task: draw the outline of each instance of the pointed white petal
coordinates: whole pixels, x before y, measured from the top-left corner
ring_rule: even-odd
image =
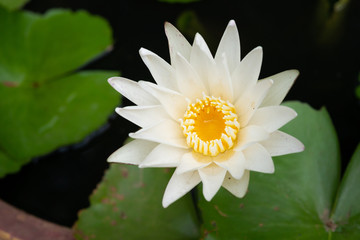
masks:
[[[222,54],[219,58],[218,63],[215,62],[207,45],[205,41],[200,34],[196,34],[195,37],[193,47],[191,53],[190,62],[198,74],[198,75],[203,82],[206,89],[203,88],[202,91],[210,95],[220,97],[227,100],[232,101],[232,97],[233,93],[230,73],[229,72],[227,60],[225,53]]]
[[[141,106],[152,105],[158,105],[159,103],[152,95],[142,89],[137,82],[125,78],[119,77],[113,77],[108,79],[108,81],[111,86],[125,97],[137,105]]]
[[[171,59],[171,63],[173,63],[175,57],[178,52],[188,60],[190,59],[191,47],[191,46],[184,36],[171,24],[167,22],[165,24],[165,33],[168,39],[170,55]]]
[[[240,61],[240,41],[238,31],[234,20],[231,20],[228,25],[224,33],[220,42],[215,56],[215,59],[218,63],[218,61],[222,61],[221,58],[223,54],[224,53],[225,53],[230,72],[233,72],[236,67]]]
[[[166,188],[163,199],[162,204],[164,208],[168,207],[171,204],[183,196],[198,184],[199,184],[201,180],[199,176],[198,171],[192,171],[194,172],[189,172],[182,174],[178,174],[174,173],[171,178]]]
[[[184,96],[176,92],[166,88],[161,87],[155,84],[148,82],[140,81],[139,84],[143,89],[150,93],[159,101],[170,116],[176,121],[183,117],[184,114],[186,110],[188,104]]]
[[[266,173],[272,173],[275,171],[274,166],[273,160],[268,152],[261,144],[257,143],[256,143],[243,150],[243,153],[246,160],[246,164],[245,165],[246,169],[259,172]]]
[[[165,120],[155,125],[148,128],[144,128],[134,133],[130,133],[129,135],[131,138],[147,140],[165,144],[186,149],[189,147],[186,143],[186,140],[182,132],[181,128],[179,124],[171,120]]]
[[[129,164],[133,164],[137,165],[141,163],[146,157],[146,156],[159,144],[154,142],[142,140],[134,140],[120,148],[109,156],[107,160],[109,162],[124,163]]]
[[[141,127],[146,128],[156,124],[166,119],[169,119],[170,117],[160,104],[155,106],[132,106],[121,108],[116,108],[116,112],[121,116]]]
[[[284,106],[269,106],[267,107],[259,108],[254,114],[250,120],[248,124],[251,125],[258,125],[264,127],[268,132],[272,132],[278,129],[293,119],[297,116],[297,113],[292,109],[288,107]]]
[[[181,93],[192,101],[196,100],[197,98],[201,97],[205,89],[205,87],[203,83],[193,68],[190,64],[182,55],[178,54],[177,54],[174,60],[174,64],[173,65],[175,69],[178,88]]]
[[[198,169],[201,180],[203,183],[203,193],[206,200],[209,201],[211,200],[220,188],[224,180],[225,175],[227,170],[215,164],[212,164],[208,166],[200,169]]]
[[[150,154],[148,154],[144,161],[139,165],[140,168],[151,167],[177,167],[180,163],[180,161],[184,154],[185,154],[190,150],[187,150],[163,144],[159,144],[157,147],[152,150]]]
[[[263,52],[261,47],[257,47],[247,54],[243,60],[238,64],[231,77],[233,82],[234,99],[238,99],[241,95],[249,89],[253,88],[257,82],[260,72],[262,60]]]
[[[200,34],[196,34],[194,39],[194,43],[191,51],[190,62],[190,63],[193,67],[206,88],[204,91],[207,94],[209,94],[209,85],[208,81],[217,76],[216,65],[216,64],[207,45],[205,41]]]
[[[228,174],[226,175],[222,186],[225,188],[234,195],[239,198],[241,198],[246,194],[249,182],[249,179],[250,175],[249,171],[245,171],[241,179],[238,180],[233,178],[230,174]]]
[[[164,60],[160,57],[154,53],[146,49],[142,48],[139,51],[141,57],[144,62],[148,68],[157,84],[160,86],[166,87],[166,88],[177,91],[177,84],[175,80],[174,73],[174,71],[171,65],[170,65]]]
[[[288,70],[283,72],[282,72],[264,79],[259,81],[263,81],[268,79],[272,79],[274,82],[273,86],[270,89],[267,95],[264,99],[261,105],[262,106],[279,105],[283,100],[293,84],[295,80],[298,76],[300,71],[296,70]]]
[[[239,119],[240,126],[246,126],[253,115],[263,100],[270,88],[273,83],[273,81],[269,79],[268,80],[260,82],[257,83],[252,89],[248,89],[245,94],[238,99],[235,104],[235,105]]]
[[[239,152],[233,151],[228,151],[222,154],[223,155],[227,153],[227,152],[231,152],[231,155],[227,157],[229,158],[227,160],[223,161],[220,159],[216,158],[216,160],[214,162],[219,166],[225,169],[236,179],[240,179],[243,175],[245,168],[245,159],[243,154],[240,150]]]
[[[182,174],[186,172],[192,171],[208,166],[211,162],[211,157],[208,157],[198,153],[192,152],[190,152],[183,155],[179,165],[176,170],[177,175],[178,174]]]
[[[250,125],[246,127],[239,130],[238,136],[238,140],[235,146],[234,147],[234,151],[241,151],[251,145],[269,138],[269,133],[262,127],[254,125]]]
[[[217,67],[217,75],[213,75],[215,76],[209,78],[209,82],[210,94],[213,96],[217,96],[227,100],[231,102],[233,102],[233,89],[232,82],[228,67],[227,60],[225,53],[224,53],[219,61],[218,60]]]
[[[270,154],[272,156],[278,156],[293,153],[302,152],[304,149],[304,145],[297,139],[296,138],[285,133],[280,131],[276,131],[272,133],[271,133],[270,137],[266,140],[261,142],[261,143],[267,150]]]

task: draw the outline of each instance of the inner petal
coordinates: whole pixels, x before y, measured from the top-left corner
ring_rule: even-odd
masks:
[[[215,156],[233,147],[240,126],[234,106],[229,102],[215,97],[211,97],[204,94],[203,99],[198,99],[193,103],[189,103],[187,110],[184,115],[184,118],[180,120],[183,131],[187,141],[188,146],[193,148],[195,152],[201,153],[206,156]]]

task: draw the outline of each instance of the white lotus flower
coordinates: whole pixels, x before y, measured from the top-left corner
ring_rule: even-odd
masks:
[[[232,19],[226,28],[214,58],[200,33],[196,34],[192,47],[179,31],[169,23],[165,23],[165,30],[169,43],[171,65],[155,54],[145,49],[140,49],[140,55],[151,73],[157,84],[144,81],[135,82],[121,77],[110,78],[109,82],[117,91],[137,105],[115,109],[118,114],[141,127],[139,131],[129,134],[134,140],[116,151],[109,157],[108,162],[135,164],[141,168],[148,167],[177,167],[165,190],[162,204],[165,208],[184,195],[201,182],[203,183],[203,194],[206,200],[210,201],[222,186],[238,197],[243,197],[247,191],[250,170],[265,173],[274,173],[274,165],[271,156],[276,156],[303,151],[304,145],[295,138],[277,129],[296,117],[296,112],[290,108],[279,105],[289,90],[298,74],[298,70],[289,70],[258,81],[262,58],[262,47],[257,47],[240,61],[240,43],[236,24]]]

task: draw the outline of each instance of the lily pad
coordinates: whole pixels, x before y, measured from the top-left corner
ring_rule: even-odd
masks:
[[[136,166],[126,165],[112,164],[101,183],[90,198],[91,207],[80,212],[78,221],[74,227],[76,239],[108,239],[106,240],[129,239],[133,240],[142,239],[172,240],[175,239],[183,240],[190,239],[198,239],[199,235],[199,226],[197,221],[193,202],[189,194],[169,207],[164,209],[161,204],[161,200],[167,183],[172,173],[167,169],[140,169]]]
[[[360,196],[360,190],[359,186],[360,180],[360,146],[359,144],[347,168],[339,190],[337,200],[336,198],[335,207],[331,219],[332,220],[328,222],[334,231],[333,235],[333,239],[360,239],[360,206],[359,202]]]
[[[323,108],[319,111],[314,110],[306,104],[293,102],[285,104],[297,111],[298,117],[283,128],[284,131],[294,136],[303,142],[305,146],[305,152],[273,158],[276,168],[275,173],[270,175],[252,172],[248,192],[243,199],[239,199],[222,189],[211,202],[207,202],[200,196],[199,204],[204,222],[203,227],[203,236],[207,239],[291,239],[330,239],[332,228],[330,217],[333,202],[339,182],[340,165],[339,150],[336,134],[327,111]]]
[[[2,6],[8,9],[9,10],[15,10],[20,8],[26,4],[26,3],[30,1],[28,0],[0,0],[0,6]]]
[[[74,71],[90,60],[104,52],[111,46],[112,40],[110,27],[104,19],[91,15],[84,11],[74,12],[66,10],[52,10],[44,15],[40,15],[28,12],[9,12],[0,8],[0,55],[0,111],[2,115],[0,119],[0,170],[0,177],[17,170],[32,158],[52,151],[61,146],[71,144],[79,141],[105,123],[108,117],[119,102],[119,97],[108,85],[106,79],[119,73],[111,71]]]

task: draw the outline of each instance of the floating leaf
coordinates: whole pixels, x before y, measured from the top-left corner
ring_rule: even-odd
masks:
[[[26,3],[30,1],[28,0],[0,0],[0,6],[2,6],[8,9],[9,10],[15,10],[20,8],[26,4]]]
[[[329,220],[332,204],[338,186],[340,165],[337,137],[328,114],[324,108],[319,111],[312,110],[308,105],[295,102],[286,104],[297,111],[298,117],[283,128],[286,132],[302,141],[305,146],[305,152],[273,158],[276,169],[275,174],[264,174],[251,172],[250,183],[248,192],[243,199],[239,199],[222,189],[211,202],[206,202],[202,197],[199,204],[204,221],[203,234],[207,239],[327,239],[331,230],[327,224]]]
[[[360,206],[359,202],[360,196],[360,190],[359,186],[360,180],[360,146],[359,144],[347,168],[338,193],[338,197],[335,205],[334,212],[328,224],[335,232],[333,234],[334,239],[360,239]]]
[[[87,209],[80,212],[78,221],[74,227],[75,231],[75,235],[77,239],[108,239],[106,240],[129,239],[133,240],[142,239],[172,240],[175,239],[183,240],[190,239],[198,239],[199,234],[195,211],[190,194],[187,195],[169,207],[164,209],[161,204],[161,200],[167,183],[172,172],[165,169],[140,169],[136,166],[126,165],[112,164],[101,183],[90,198],[91,206]]]
[[[116,72],[104,71],[82,71],[74,73],[72,72],[93,58],[105,51],[111,44],[111,30],[107,22],[101,18],[92,16],[83,11],[74,12],[63,10],[51,10],[43,16],[27,12],[14,12],[10,13],[0,8],[0,57],[0,111],[2,115],[0,119],[0,177],[8,173],[16,171],[21,165],[27,162],[33,157],[45,154],[63,145],[74,143],[79,141],[106,122],[107,118],[119,101],[117,94],[113,92],[106,82],[107,78],[117,74]]]

